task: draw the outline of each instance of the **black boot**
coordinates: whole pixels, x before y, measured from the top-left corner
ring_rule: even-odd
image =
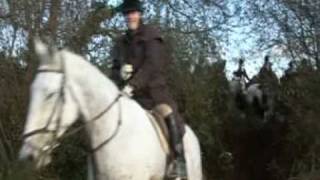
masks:
[[[165,120],[167,125],[170,137],[170,142],[172,150],[174,156],[174,160],[169,167],[168,174],[169,179],[176,179],[187,180],[187,169],[184,154],[183,139],[182,141],[183,135],[180,129],[179,128],[175,117],[174,114],[170,114]]]

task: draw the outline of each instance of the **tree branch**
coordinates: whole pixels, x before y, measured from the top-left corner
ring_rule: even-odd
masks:
[[[80,27],[76,33],[71,37],[69,41],[67,41],[67,46],[75,52],[78,53],[82,54],[82,50],[89,42],[91,37],[99,32],[100,28],[99,27],[101,22],[102,22],[107,19],[111,19],[115,14],[113,8],[111,7],[106,7],[104,8],[98,9],[90,13],[87,17],[84,24]]]

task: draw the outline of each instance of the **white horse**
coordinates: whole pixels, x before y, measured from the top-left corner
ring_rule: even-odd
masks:
[[[78,118],[81,114],[87,132],[90,137],[92,150],[95,161],[95,175],[97,180],[161,180],[165,178],[167,158],[166,152],[162,147],[157,134],[145,110],[133,100],[127,97],[122,96],[115,84],[96,68],[79,56],[68,51],[64,50],[49,53],[48,47],[41,42],[37,41],[35,45],[36,52],[39,56],[41,60],[37,74],[31,88],[31,97],[27,120],[24,131],[24,141],[19,155],[20,159],[27,160],[34,160],[38,168],[45,166],[50,162],[50,155],[53,149],[59,144],[58,139],[71,134],[67,130]],[[185,153],[189,180],[202,180],[202,170],[199,141],[191,129],[187,125],[185,135],[183,139],[185,148]]]
[[[244,79],[235,77],[230,81],[229,87],[230,87],[231,94],[234,95],[239,101],[239,98],[243,99],[242,103],[252,106],[256,108],[259,108],[264,111],[263,114],[264,119],[266,120],[268,116],[273,113],[273,100],[271,96],[269,95],[263,93],[265,93],[261,87],[261,83],[254,83],[250,85],[246,88],[246,85]],[[267,95],[267,98],[265,103],[264,101],[264,95],[265,97]]]
[[[258,104],[258,105],[262,106],[263,104],[263,92],[260,87],[260,84],[259,83],[255,83],[255,84],[250,85],[246,90],[244,94],[246,95],[246,99],[249,104],[253,104],[256,99]]]
[[[244,78],[242,77],[235,77],[237,76],[233,77],[229,84],[230,90],[232,94],[232,95],[236,96],[240,96],[239,95],[244,97],[246,103],[252,105],[255,103],[255,99],[257,101],[258,105],[263,105],[263,90],[261,89],[261,85],[258,83],[254,83],[246,87],[246,82]]]
[[[246,89],[246,83],[244,79],[242,78],[237,77],[233,77],[229,84],[231,92],[233,95],[237,95],[239,93],[244,93]]]
[[[251,85],[244,91],[244,95],[247,103],[254,106],[259,106],[255,108],[260,108],[263,112],[263,122],[266,123],[272,116],[274,112],[274,104],[275,98],[273,94],[271,94],[270,89],[267,89],[263,90],[260,83],[255,83]]]

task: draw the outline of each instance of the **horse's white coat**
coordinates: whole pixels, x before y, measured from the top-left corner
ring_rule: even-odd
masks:
[[[253,104],[255,98],[257,99],[260,106],[264,105],[263,104],[263,99],[262,101],[263,95],[263,93],[261,89],[259,88],[260,84],[254,84],[250,85],[247,89],[245,95],[246,93],[246,97],[247,101],[251,104]]]
[[[230,83],[230,88],[231,92],[233,95],[237,95],[239,93],[244,95],[246,102],[250,105],[254,105],[256,99],[258,104],[261,108],[265,109],[264,110],[263,114],[264,118],[263,122],[267,122],[270,116],[271,117],[274,113],[274,101],[275,95],[271,93],[273,92],[268,91],[266,91],[270,93],[264,94],[264,93],[260,86],[262,86],[258,83],[255,83],[251,85],[246,89],[242,88],[243,86],[241,81],[236,79],[233,79]],[[265,94],[267,97],[267,102],[264,102],[263,97]]]
[[[235,95],[239,93],[241,93],[246,96],[245,97],[248,104],[253,104],[255,98],[256,98],[261,106],[262,104],[263,93],[259,86],[261,85],[257,83],[251,85],[247,88],[245,88],[245,82],[241,81],[241,79],[233,79],[230,83],[230,89],[232,94]]]
[[[116,131],[118,120],[122,121],[119,131],[113,139],[94,154],[98,171],[97,176],[98,180],[162,180],[164,175],[166,164],[166,156],[160,144],[156,133],[144,110],[134,101],[126,97],[122,97],[114,106],[97,121],[87,126],[87,130],[91,140],[92,149],[98,146],[112,135]],[[67,128],[76,121],[80,112],[83,116],[86,124],[95,116],[101,112],[112,103],[119,93],[119,91],[112,81],[81,57],[66,50],[59,51],[49,58],[44,58],[43,53],[47,47],[43,44],[38,43],[36,49],[42,60],[39,69],[55,69],[58,67],[64,67],[65,71],[66,82],[64,90],[65,94],[65,101],[63,105],[59,104],[62,109],[62,125],[58,134],[60,136],[64,133]],[[48,120],[49,114],[53,111],[54,103],[59,97],[57,94],[50,96],[51,92],[58,92],[61,85],[62,78],[62,74],[54,73],[39,73],[36,77],[31,90],[31,98],[27,121],[24,132],[25,133],[44,127]],[[195,135],[188,126],[184,138],[189,180],[202,180],[202,172],[199,142]],[[38,166],[42,166],[47,163],[41,163],[41,159],[48,159],[49,153],[44,156],[40,154],[40,150],[51,142],[53,138],[51,134],[38,134],[25,139],[24,144],[20,152],[20,158],[31,156],[35,157],[38,161]],[[49,129],[55,129],[60,112],[55,112],[53,120],[50,124]],[[47,101],[45,97],[50,97]]]

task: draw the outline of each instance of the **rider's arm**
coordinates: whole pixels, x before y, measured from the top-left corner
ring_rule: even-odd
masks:
[[[119,50],[120,46],[119,48],[119,44],[117,41],[115,45],[113,48],[111,53],[112,59],[111,75],[111,79],[117,83],[119,86],[119,84],[122,80],[121,79],[120,73],[121,65],[121,56]]]
[[[162,59],[164,51],[164,48],[162,39],[158,38],[145,42],[145,46],[144,63],[140,69],[133,76],[129,83],[131,85],[136,89],[140,89],[146,87],[150,82],[155,75],[161,71],[163,64],[164,59]]]

